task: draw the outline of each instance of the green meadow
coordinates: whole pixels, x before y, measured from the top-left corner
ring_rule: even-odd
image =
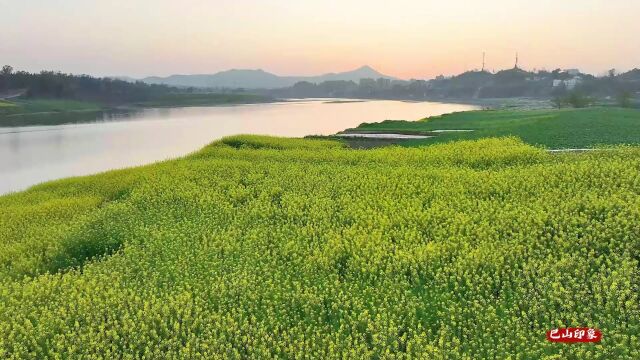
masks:
[[[30,115],[44,113],[84,112],[96,112],[102,110],[104,107],[97,103],[73,100],[49,99],[17,99],[19,100],[4,101],[0,103],[0,126],[3,120],[2,115]]]
[[[135,103],[135,105],[145,107],[174,107],[197,106],[231,105],[236,104],[262,103],[272,101],[272,99],[260,95],[244,94],[226,94],[206,93],[200,94],[196,93],[192,94],[188,93],[176,93],[157,96],[150,100]]]
[[[460,140],[467,140],[491,137],[516,136],[529,144],[553,149],[574,148],[590,148],[602,146],[624,144],[640,145],[640,110],[609,107],[596,108],[551,110],[489,110],[457,113],[434,117],[415,122],[405,121],[387,121],[380,123],[365,123],[350,131],[365,132],[383,132],[437,135],[436,138],[406,142],[403,145],[418,146]],[[474,130],[470,132],[431,133],[435,130]]]
[[[354,151],[338,141],[244,136],[228,137],[184,158],[141,167],[46,183],[22,192],[0,197],[0,357],[19,359],[66,358],[193,358],[224,359],[264,358],[471,359],[493,358],[552,359],[640,359],[640,300],[638,296],[640,249],[640,148],[631,146],[587,153],[551,154],[526,142],[546,138],[527,131],[523,141],[515,137],[489,138],[410,148],[390,147]],[[594,327],[603,330],[600,344],[556,345],[545,340],[545,331],[557,327]],[[510,123],[506,116],[491,121],[487,112],[446,116],[419,124],[442,129],[448,119],[459,119],[450,128],[479,127],[478,123]],[[544,113],[519,116],[528,124],[544,121]],[[583,146],[577,140],[565,146]],[[577,113],[562,115],[574,119]]]
[[[0,125],[18,123],[22,121],[29,125],[35,121],[39,123],[43,121],[42,116],[49,115],[55,118],[60,114],[72,116],[76,113],[99,112],[105,110],[114,109],[111,105],[95,102],[61,99],[28,99],[15,99],[4,101],[0,100]],[[273,100],[262,96],[245,94],[201,94],[178,93],[154,96],[151,100],[123,104],[119,105],[124,108],[169,107],[208,106],[242,104],[268,102]]]

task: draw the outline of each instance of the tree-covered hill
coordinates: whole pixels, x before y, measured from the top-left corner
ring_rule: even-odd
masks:
[[[179,88],[162,85],[151,85],[141,82],[134,83],[110,78],[97,78],[86,75],[75,75],[49,71],[43,71],[39,73],[31,73],[23,71],[15,71],[9,66],[4,66],[0,73],[0,99],[5,98],[4,104],[8,104],[0,109],[0,115],[25,114],[40,112],[94,111],[104,108],[122,105],[133,106],[197,106],[262,102],[271,101],[269,97],[236,92],[215,93],[186,88]]]
[[[16,89],[24,90],[24,97],[31,98],[69,99],[114,104],[148,100],[154,97],[176,91],[175,88],[159,85],[150,85],[143,83],[134,83],[108,78],[97,78],[86,75],[75,75],[49,71],[43,71],[39,73],[31,73],[23,71],[15,71],[9,66],[5,66],[0,73],[0,93]]]

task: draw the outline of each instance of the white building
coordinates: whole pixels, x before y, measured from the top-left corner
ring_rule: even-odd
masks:
[[[578,77],[574,77],[574,78],[567,80],[564,81],[565,85],[568,90],[573,90],[580,82],[581,84],[582,79]]]
[[[573,90],[576,86],[582,82],[582,81],[581,77],[577,76],[575,76],[571,79],[565,80],[558,80],[560,79],[553,80],[553,87],[558,87],[562,85],[568,90]]]

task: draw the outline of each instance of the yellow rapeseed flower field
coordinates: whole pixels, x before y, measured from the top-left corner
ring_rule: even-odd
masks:
[[[339,142],[245,136],[221,140],[185,158],[142,167],[46,183],[24,192],[0,197],[0,358],[25,359],[134,359],[194,358],[217,359],[309,358],[326,359],[484,359],[639,359],[640,351],[639,263],[640,259],[640,148],[628,147],[585,154],[550,154],[514,138],[484,139],[419,148],[345,149]],[[545,341],[545,331],[558,327],[594,327],[602,330],[603,338],[599,344],[556,344]]]

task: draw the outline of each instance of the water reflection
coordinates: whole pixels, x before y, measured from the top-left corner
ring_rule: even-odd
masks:
[[[114,121],[125,121],[137,119],[143,110],[136,109],[120,110],[115,109],[107,111],[89,111],[62,113],[43,113],[6,116],[0,120],[0,127],[5,128],[31,126],[50,126],[70,124],[91,123],[96,123]]]
[[[324,100],[306,100],[295,102],[219,107],[150,109],[134,111],[120,111],[96,114],[71,114],[43,117],[8,126],[0,122],[0,193],[21,190],[39,182],[65,177],[90,174],[112,169],[138,165],[181,156],[192,152],[221,137],[236,134],[258,134],[299,137],[307,135],[329,135],[364,122],[375,122],[391,119],[415,120],[428,116],[473,109],[471,106],[452,104],[417,102],[379,101],[328,103]]]

